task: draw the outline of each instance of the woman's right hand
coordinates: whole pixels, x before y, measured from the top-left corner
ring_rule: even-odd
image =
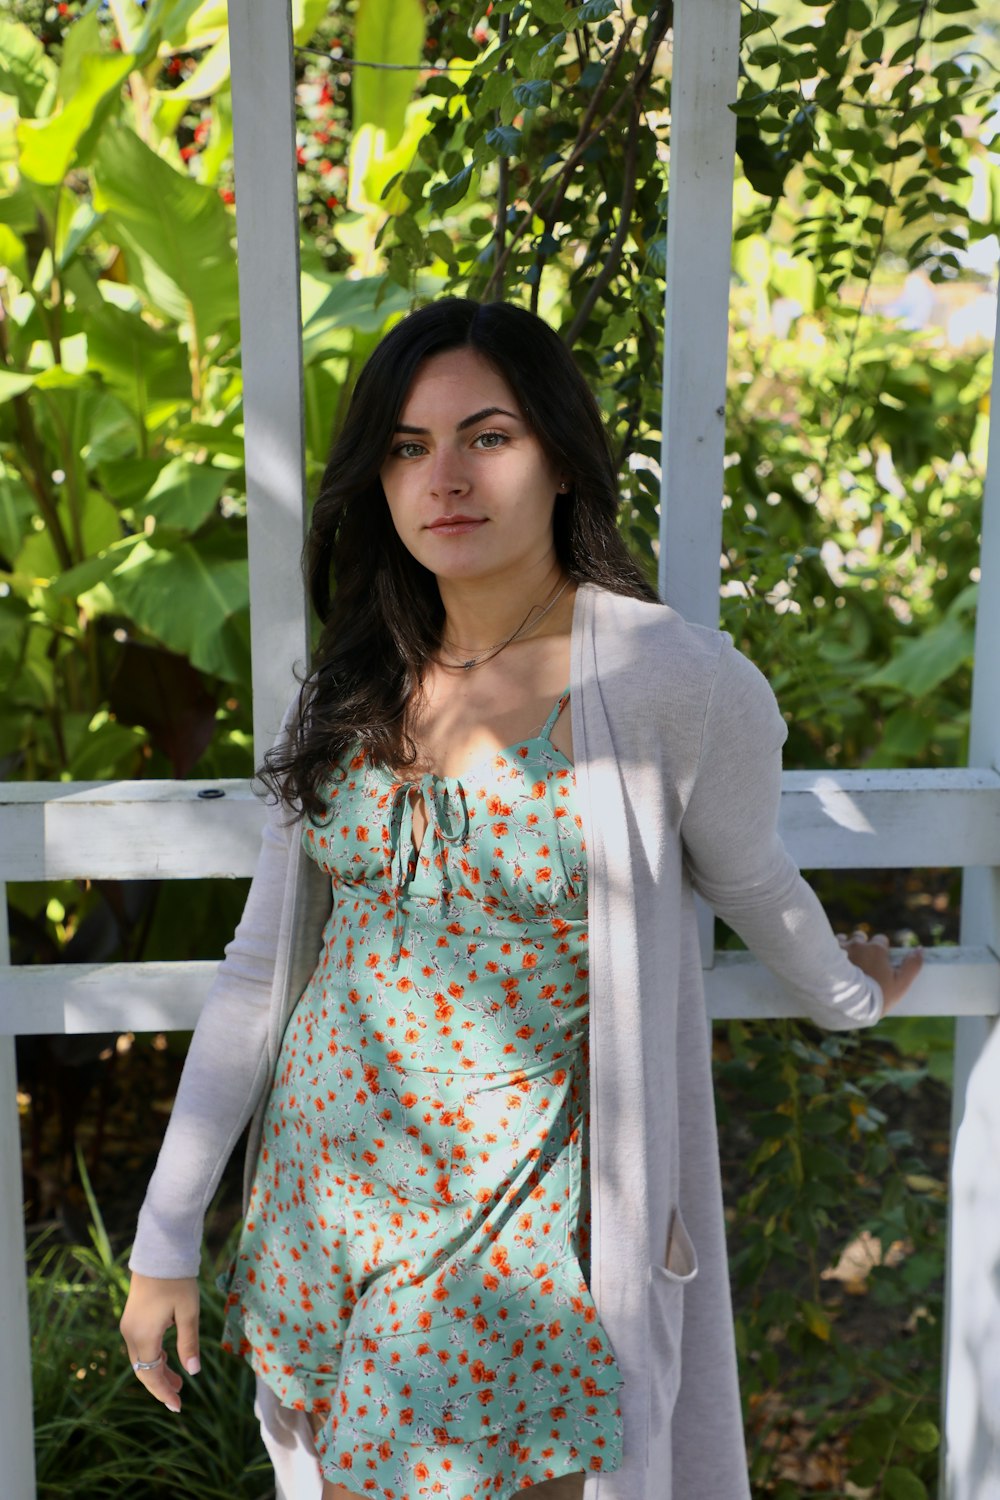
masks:
[[[199,1321],[199,1292],[196,1278],[165,1279],[145,1276],[133,1272],[126,1304],[119,1326],[127,1347],[130,1363],[160,1361],[151,1369],[135,1371],[137,1377],[154,1396],[175,1413],[181,1410],[180,1392],[183,1384],[182,1376],[170,1367],[163,1346],[163,1335],[174,1324],[177,1330],[177,1359],[190,1376],[200,1372],[198,1329]]]

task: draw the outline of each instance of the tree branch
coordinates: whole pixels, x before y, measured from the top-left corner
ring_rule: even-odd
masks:
[[[491,296],[491,290],[494,286],[494,276],[491,277],[484,300],[493,300],[503,296],[503,279],[502,268],[505,263],[506,225],[508,207],[509,157],[505,155],[499,158],[496,219],[494,230],[494,250],[495,266],[501,267],[500,282]],[[498,42],[501,47],[507,42],[509,31],[509,16],[504,14],[499,18],[498,31]],[[500,62],[498,72],[506,71],[509,59],[505,56]],[[496,124],[501,125],[500,110],[496,114]]]
[[[619,209],[619,223],[610,249],[600,271],[591,283],[581,305],[569,326],[562,334],[565,343],[571,348],[582,331],[594,307],[615,274],[631,224],[631,214],[636,191],[638,149],[638,137],[641,119],[638,103],[633,99],[625,160],[623,189]]]

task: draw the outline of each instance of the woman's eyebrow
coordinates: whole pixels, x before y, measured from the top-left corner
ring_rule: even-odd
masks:
[[[492,406],[483,409],[465,418],[456,424],[455,431],[460,432],[491,416],[499,415],[506,416],[517,421],[522,420],[517,414],[496,406]],[[418,435],[427,433],[428,429],[422,427],[405,424],[400,422],[396,424],[395,432]]]

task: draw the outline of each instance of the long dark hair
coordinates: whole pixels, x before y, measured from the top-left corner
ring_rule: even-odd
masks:
[[[402,318],[379,343],[358,378],[342,431],[331,447],[302,557],[306,583],[322,627],[313,668],[301,687],[297,714],[285,743],[266,754],[260,777],[291,811],[323,816],[320,783],[350,746],[374,763],[403,768],[414,763],[417,751],[405,727],[405,708],[441,638],[443,608],[435,577],[405,549],[392,522],[379,477],[406,397],[420,365],[430,357],[457,348],[471,348],[488,360],[508,384],[551,463],[570,478],[569,492],[556,500],[553,541],[562,568],[577,582],[588,581],[619,594],[655,601],[656,595],[625,547],[615,522],[619,501],[615,466],[597,402],[564,343],[543,320],[513,305],[447,297]]]

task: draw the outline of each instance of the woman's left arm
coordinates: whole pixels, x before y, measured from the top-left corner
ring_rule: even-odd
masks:
[[[692,885],[748,945],[749,949],[796,993],[810,1019],[830,1030],[871,1025],[901,998],[922,966],[919,949],[894,968],[883,934],[869,941],[857,934],[846,944],[835,937],[818,898],[800,874],[777,833],[781,788],[781,748],[788,732],[766,679],[726,638],[707,707],[697,773],[680,828]]]

